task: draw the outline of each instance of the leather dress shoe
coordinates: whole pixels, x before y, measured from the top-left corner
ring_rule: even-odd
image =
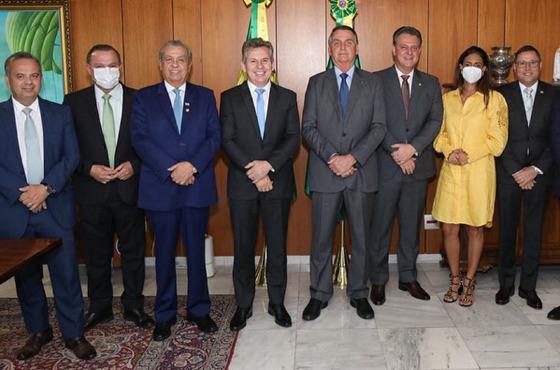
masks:
[[[112,310],[108,309],[106,310],[95,312],[88,312],[86,316],[85,317],[84,328],[85,330],[90,329],[94,327],[98,324],[107,322],[112,320],[113,318],[113,314]]]
[[[357,313],[360,318],[368,320],[374,318],[374,312],[367,299],[368,298],[359,298],[357,299],[352,299],[351,298],[350,303],[352,307],[356,308]]]
[[[531,290],[527,291],[522,289],[523,288],[519,288],[518,292],[520,297],[526,299],[527,305],[535,309],[542,309],[542,303],[541,299],[537,295],[535,290]]]
[[[385,285],[378,285],[372,284],[370,294],[370,298],[372,301],[374,305],[382,305],[385,301],[386,300],[385,293]]]
[[[82,360],[90,360],[96,357],[97,355],[95,348],[87,341],[83,335],[75,338],[66,339],[64,340],[66,348],[70,349],[74,354],[78,358]]]
[[[424,300],[430,300],[430,296],[420,285],[417,281],[413,281],[415,282],[405,283],[399,282],[398,288],[403,291],[408,291],[409,294],[413,297],[417,299]]]
[[[496,293],[495,298],[495,303],[499,305],[504,305],[510,302],[510,297],[514,295],[514,290],[515,289],[511,288],[500,287],[499,291]]]
[[[291,327],[292,325],[291,317],[290,316],[283,304],[273,304],[269,303],[268,308],[268,313],[273,316],[274,316],[276,324],[283,327]]]
[[[547,318],[553,320],[560,320],[560,306],[557,307],[553,309],[548,313]]]
[[[242,308],[238,306],[230,322],[230,330],[234,331],[238,331],[242,329],[246,326],[246,322],[252,315],[252,309],[251,307],[247,308]]]
[[[168,338],[171,334],[171,328],[175,323],[174,319],[173,321],[157,322],[156,321],[155,326],[153,332],[153,340],[156,341],[163,341]]]
[[[328,303],[329,302],[323,302],[317,299],[313,298],[311,298],[309,302],[305,308],[303,312],[302,318],[306,321],[310,321],[314,320],[320,316],[321,310],[327,307]]]
[[[216,324],[209,315],[206,315],[201,317],[189,315],[187,313],[187,320],[196,324],[201,331],[207,333],[212,333],[217,332],[218,328]]]
[[[130,310],[124,309],[123,313],[123,317],[125,320],[133,322],[137,326],[141,328],[147,328],[154,324],[154,320],[141,309],[134,308]]]
[[[43,331],[36,333],[32,334],[27,340],[25,344],[22,348],[17,351],[16,358],[19,360],[25,360],[30,358],[34,356],[39,353],[43,345],[51,341],[53,338],[52,328],[49,328]]]

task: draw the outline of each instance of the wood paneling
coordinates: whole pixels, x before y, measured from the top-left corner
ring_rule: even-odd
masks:
[[[202,36],[200,31],[202,26],[201,7],[201,0],[173,0],[173,38],[181,40],[192,48],[193,54],[193,64],[190,77],[190,82],[201,85],[203,76],[202,59],[203,61],[202,48]]]
[[[158,65],[158,55],[159,49],[164,42],[173,38],[173,28],[172,0],[160,0],[156,1],[146,0],[122,0],[123,6],[123,36],[125,61],[127,68],[126,82],[130,87],[139,88],[161,81]]]
[[[495,46],[504,46],[505,38],[505,14],[506,0],[478,0],[478,45],[490,54],[492,53],[491,48]]]
[[[72,51],[74,91],[84,88],[90,85],[91,81],[86,69],[86,56],[88,51],[94,44],[105,43],[111,45],[120,52],[122,57],[123,51],[122,24],[122,10],[120,1],[110,0],[71,0]],[[123,65],[123,72],[126,78],[125,64]]]

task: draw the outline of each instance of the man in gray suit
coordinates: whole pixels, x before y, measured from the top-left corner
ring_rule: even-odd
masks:
[[[310,78],[305,97],[302,134],[310,149],[308,175],[312,199],[312,217],[313,229],[310,268],[310,286],[311,298],[303,313],[303,320],[315,320],[326,306],[333,292],[332,277],[332,237],[339,211],[344,207],[349,220],[352,243],[352,257],[349,273],[347,293],[360,318],[369,319],[374,318],[374,313],[367,299],[368,292],[366,266],[367,258],[366,247],[369,236],[374,193],[377,189],[377,163],[375,152],[385,133],[385,111],[382,88],[378,78],[354,66],[358,48],[357,35],[352,28],[345,26],[336,26],[328,38],[329,52],[335,67]]]
[[[385,285],[389,279],[388,258],[391,234],[395,213],[398,213],[399,225],[398,260],[399,276],[399,289],[406,291],[415,298],[428,301],[430,297],[417,281],[416,261],[419,249],[419,232],[425,201],[428,179],[435,174],[434,153],[432,143],[440,128],[442,119],[442,97],[438,79],[416,69],[421,54],[422,38],[421,34],[416,28],[409,26],[402,26],[393,33],[393,49],[394,65],[384,70],[374,73],[382,81],[385,99],[387,122],[387,133],[382,144],[377,150],[379,170],[379,190],[375,198],[374,212],[372,228],[372,244],[370,264],[370,277],[372,284],[370,298],[375,305],[382,305],[385,301]]]

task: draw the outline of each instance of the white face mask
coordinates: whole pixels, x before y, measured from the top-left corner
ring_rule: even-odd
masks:
[[[481,78],[483,74],[482,70],[480,68],[472,66],[464,66],[462,70],[462,75],[466,82],[473,84],[479,81]]]
[[[96,84],[105,89],[111,89],[115,87],[119,83],[120,73],[119,68],[115,67],[102,67],[100,68],[94,68],[93,73]]]

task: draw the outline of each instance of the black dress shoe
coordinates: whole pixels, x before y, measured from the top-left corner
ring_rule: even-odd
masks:
[[[273,316],[274,316],[276,324],[283,327],[291,327],[292,323],[291,318],[284,305],[280,304],[273,304],[269,303],[268,308],[268,313]]]
[[[83,335],[75,338],[66,339],[64,340],[66,348],[70,349],[74,354],[78,358],[82,360],[90,360],[96,357],[97,354],[95,348],[87,341]]]
[[[357,313],[360,318],[368,320],[374,318],[374,312],[367,299],[368,298],[359,298],[357,299],[352,299],[351,298],[350,303],[352,307],[356,308]]]
[[[535,309],[542,309],[542,303],[541,299],[537,295],[535,290],[531,290],[527,291],[522,289],[523,288],[519,288],[518,292],[520,297],[526,299],[527,305]]]
[[[311,298],[309,302],[305,308],[303,312],[302,318],[306,321],[310,321],[314,320],[320,316],[321,310],[322,309],[326,308],[328,304],[328,302],[323,302],[317,299],[313,298]]]
[[[507,304],[510,300],[510,297],[514,295],[514,290],[515,289],[511,288],[500,287],[499,291],[496,293],[495,298],[495,303],[499,305],[503,305]]]
[[[556,320],[560,320],[560,306],[558,306],[550,311],[547,316],[549,318],[547,319]]]
[[[90,329],[94,327],[98,324],[107,322],[112,320],[113,318],[113,313],[111,309],[101,311],[97,312],[88,312],[88,313],[85,317],[84,328],[85,330]]]
[[[187,314],[187,320],[196,324],[201,331],[207,333],[212,333],[217,332],[218,328],[216,324],[209,315],[207,315],[200,317],[194,316]]]
[[[173,321],[167,321],[163,322],[156,322],[155,325],[153,332],[153,340],[156,341],[163,341],[168,338],[171,334],[171,327],[176,323]]]
[[[125,320],[133,322],[137,326],[141,328],[147,328],[154,325],[154,321],[151,316],[147,315],[142,309],[135,308],[130,310],[124,309],[123,316]]]
[[[385,285],[378,285],[372,284],[370,294],[370,298],[372,301],[374,305],[382,305],[385,301],[386,300],[385,295]]]
[[[237,307],[237,308],[230,322],[230,329],[233,331],[238,331],[242,329],[246,326],[246,322],[252,315],[252,307],[246,308]]]
[[[430,300],[430,296],[420,285],[417,281],[413,281],[415,282],[405,283],[399,282],[399,284],[398,288],[403,291],[408,291],[409,294],[413,297],[417,299],[424,300]]]
[[[36,333],[32,334],[27,340],[25,344],[22,348],[17,351],[16,358],[19,360],[25,360],[30,358],[34,356],[39,353],[43,345],[51,341],[53,338],[52,328],[49,328],[43,331]]]

